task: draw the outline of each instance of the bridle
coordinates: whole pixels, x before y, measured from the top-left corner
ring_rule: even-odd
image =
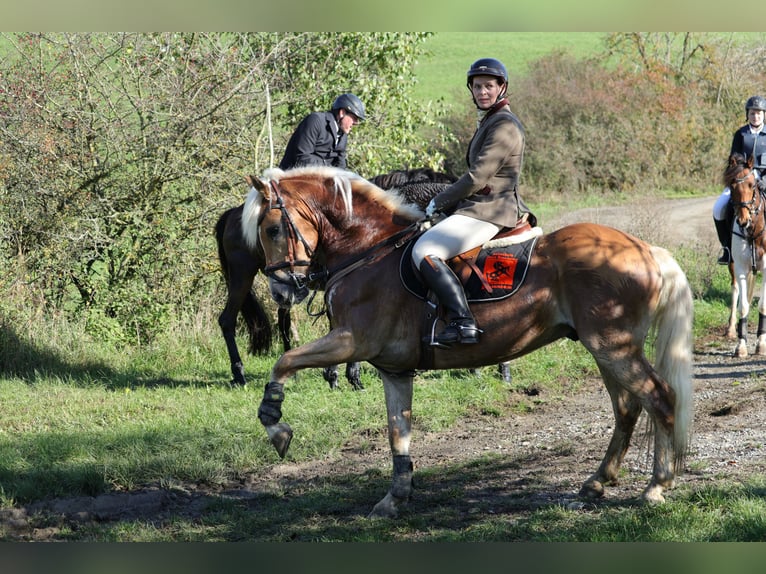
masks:
[[[259,227],[269,210],[280,209],[280,220],[287,233],[287,248],[288,254],[286,260],[266,266],[263,271],[268,278],[276,282],[293,286],[301,297],[305,297],[308,293],[309,289],[308,285],[311,278],[305,274],[296,272],[295,267],[308,267],[314,255],[314,251],[295,224],[286,207],[277,182],[271,180],[270,185],[276,201],[270,202],[269,209],[265,210],[258,220]],[[296,259],[297,247],[300,242],[309,260]]]
[[[736,202],[730,199],[729,203],[734,209],[745,208],[749,214],[749,220],[745,228],[748,235],[747,239],[752,241],[763,233],[766,227],[762,227],[756,235],[754,223],[758,218],[764,206],[764,197],[756,185],[755,174],[754,170],[750,170],[746,167],[741,171],[748,171],[745,175],[734,178],[730,187],[743,184],[751,177],[753,178],[753,195],[751,199],[747,201]]]
[[[287,231],[287,240],[288,256],[286,260],[266,266],[262,273],[276,282],[296,287],[301,298],[308,295],[310,284],[318,281],[327,283],[326,287],[360,267],[368,264],[384,255],[388,249],[395,250],[401,248],[409,239],[423,232],[422,221],[418,221],[358,254],[352,256],[331,269],[324,269],[306,274],[295,272],[295,266],[310,267],[315,252],[302,235],[287,210],[278,185],[275,181],[271,179],[270,184],[276,201],[270,202],[269,209],[263,211],[258,220],[259,228],[268,211],[278,209],[281,213],[281,223]],[[296,248],[300,242],[309,260],[295,260]]]

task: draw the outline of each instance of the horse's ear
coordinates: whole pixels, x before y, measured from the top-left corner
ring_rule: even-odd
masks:
[[[752,154],[748,157],[747,164],[748,169],[752,169],[754,164],[754,155]]]
[[[249,189],[254,189],[258,191],[265,199],[269,200],[269,195],[270,189],[266,182],[255,176],[250,175],[246,175],[245,180],[247,184]]]
[[[731,168],[737,165],[738,161],[737,154],[731,154],[728,161],[728,166]]]

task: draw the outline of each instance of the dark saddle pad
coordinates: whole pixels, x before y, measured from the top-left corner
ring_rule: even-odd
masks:
[[[499,300],[510,296],[520,288],[526,277],[530,264],[530,256],[539,235],[520,243],[495,247],[479,248],[460,255],[447,262],[462,282],[469,302],[478,302]],[[421,299],[426,300],[429,290],[422,282],[412,263],[411,251],[415,241],[411,241],[405,248],[400,261],[400,278],[405,288],[411,293]]]

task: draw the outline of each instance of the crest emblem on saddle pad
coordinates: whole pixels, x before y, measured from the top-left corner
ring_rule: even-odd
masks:
[[[478,255],[467,257],[463,253],[448,262],[463,284],[468,302],[479,302],[499,300],[509,297],[519,289],[525,280],[530,263],[530,255],[539,237],[536,236],[526,241],[510,245],[492,246],[492,241],[478,251]],[[400,277],[403,285],[410,293],[423,300],[427,299],[427,289],[420,280],[413,267],[411,260],[411,252],[414,242],[410,242],[404,251],[400,263]]]

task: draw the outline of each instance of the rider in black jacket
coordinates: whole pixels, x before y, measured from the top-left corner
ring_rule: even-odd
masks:
[[[288,142],[283,158],[279,166],[282,170],[308,165],[325,165],[346,169],[346,150],[348,135],[354,125],[365,119],[365,108],[360,99],[353,94],[345,93],[336,98],[329,112],[314,112],[305,117],[298,126]]]
[[[766,98],[757,95],[749,98],[745,105],[746,115],[748,123],[736,131],[733,137],[730,154],[740,153],[747,158],[753,157],[755,170],[759,189],[766,187],[766,179],[761,177],[766,171],[766,129],[764,125],[764,119],[766,112]],[[733,211],[729,206],[730,190],[726,187],[715,203],[713,209],[713,217],[718,237],[723,249],[723,254],[718,260],[719,264],[728,265],[731,261],[731,241],[733,221]]]

